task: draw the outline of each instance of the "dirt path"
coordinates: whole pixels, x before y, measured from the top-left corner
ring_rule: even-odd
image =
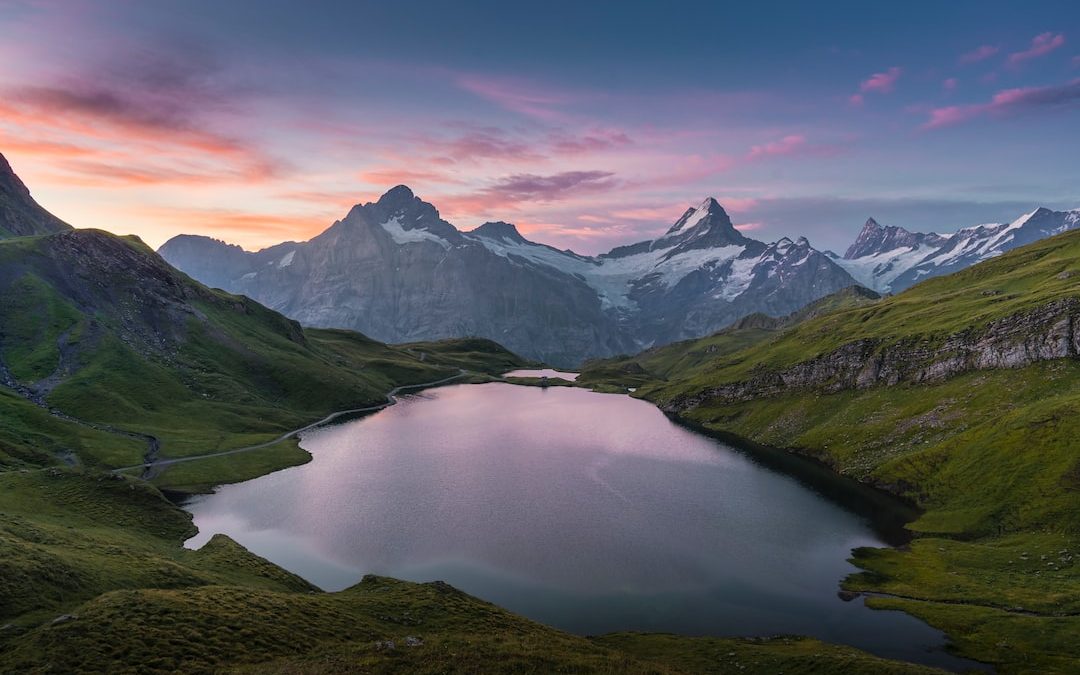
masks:
[[[150,479],[159,474],[162,468],[175,464],[244,453],[269,447],[309,430],[323,425],[343,416],[381,410],[396,403],[398,394],[403,390],[427,388],[447,383],[468,375],[468,371],[460,370],[459,374],[436,381],[395,387],[386,396],[386,402],[366,407],[337,411],[315,422],[283,434],[275,439],[254,445],[223,451],[183,457],[159,459],[155,448],[152,456],[148,452],[148,461],[142,464],[114,469],[114,473],[143,469],[142,479]]]

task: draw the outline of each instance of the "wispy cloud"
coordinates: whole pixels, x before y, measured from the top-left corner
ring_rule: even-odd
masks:
[[[1007,62],[1011,65],[1016,66],[1026,61],[1043,56],[1060,48],[1066,43],[1065,35],[1061,33],[1045,32],[1034,37],[1029,48],[1023,51],[1017,52],[1010,54]]]
[[[807,140],[805,136],[798,134],[792,134],[786,136],[779,140],[760,145],[753,146],[746,157],[751,160],[771,156],[779,156],[796,154],[806,149],[807,145]]]
[[[979,46],[975,49],[960,56],[959,61],[963,64],[972,64],[986,60],[997,54],[1000,50],[1000,46],[987,44]]]
[[[507,110],[541,120],[551,122],[565,120],[568,116],[557,108],[571,101],[570,95],[521,80],[477,75],[462,75],[457,78],[457,84],[462,89],[494,103]]]
[[[827,157],[834,156],[842,152],[844,148],[842,146],[810,142],[804,134],[789,134],[777,140],[762,144],[752,146],[745,158],[749,161],[759,160],[767,158],[791,156],[818,157]]]
[[[555,199],[570,193],[586,191],[592,192],[610,189],[616,185],[613,172],[593,170],[594,171],[569,171],[545,176],[530,174],[513,175],[503,179],[483,191],[488,194],[500,196],[508,201],[539,200],[543,201]]]
[[[884,93],[889,93],[893,91],[898,80],[902,74],[902,68],[894,66],[883,72],[876,73],[860,83],[860,92],[865,93],[871,92]]]
[[[937,108],[930,111],[930,118],[922,125],[923,129],[935,129],[953,125],[984,116],[1005,116],[1021,114],[1027,111],[1050,108],[1073,107],[1080,103],[1080,77],[1065,84],[1041,87],[1015,88],[1001,91],[995,94],[989,102],[978,104]]]

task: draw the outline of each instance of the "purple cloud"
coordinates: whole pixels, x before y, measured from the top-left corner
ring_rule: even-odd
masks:
[[[1009,64],[1015,66],[1020,64],[1025,61],[1045,55],[1061,47],[1065,44],[1065,35],[1060,33],[1056,34],[1050,32],[1045,32],[1033,38],[1031,45],[1027,50],[1011,54],[1008,60]]]
[[[483,191],[487,193],[501,196],[509,200],[517,201],[534,199],[539,200],[550,200],[572,192],[577,192],[585,190],[591,191],[614,187],[614,173],[605,171],[569,171],[546,176],[531,174],[518,174],[506,177]]]

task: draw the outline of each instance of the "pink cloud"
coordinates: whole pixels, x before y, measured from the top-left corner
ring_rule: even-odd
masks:
[[[949,106],[931,110],[929,119],[922,125],[922,129],[934,129],[952,125],[987,115],[998,116],[1014,115],[1035,109],[1075,106],[1080,102],[1080,77],[1065,84],[1040,87],[1015,88],[1001,91],[994,95],[989,102],[962,106]]]
[[[747,156],[748,159],[756,159],[769,156],[780,156],[796,154],[804,150],[807,146],[807,141],[804,135],[793,134],[784,137],[779,140],[760,145],[753,146]]]
[[[750,222],[746,223],[742,223],[736,224],[733,226],[738,230],[742,232],[748,232],[752,231],[759,230],[765,227],[765,223],[759,222]]]
[[[661,207],[638,207],[613,211],[611,215],[617,218],[628,220],[641,221],[653,221],[662,220],[670,218],[672,214],[678,212],[680,209],[685,210],[686,206],[680,203]]]
[[[1050,32],[1045,32],[1033,38],[1031,45],[1027,50],[1011,54],[1008,60],[1009,64],[1015,66],[1020,64],[1025,61],[1045,55],[1061,47],[1065,44],[1065,35],[1060,33],[1056,34]]]
[[[865,93],[871,92],[886,93],[893,91],[896,83],[902,73],[902,68],[893,66],[884,72],[875,73],[861,83],[860,84],[860,92]]]
[[[987,59],[995,55],[1000,51],[1000,47],[993,45],[983,45],[975,49],[962,55],[959,59],[961,63],[968,64],[979,62]]]
[[[826,157],[838,154],[843,148],[837,146],[809,143],[806,137],[800,134],[790,134],[778,140],[752,147],[745,157],[747,161],[759,160],[772,157],[793,156],[809,156]]]
[[[756,208],[760,203],[760,199],[751,198],[725,197],[727,198],[718,198],[719,203],[730,213],[742,213]]]
[[[944,80],[942,84],[943,89],[947,91],[951,91],[955,90],[958,84],[958,80],[955,78],[949,78]]]
[[[850,105],[855,106],[862,106],[864,103],[864,98],[862,94],[852,94],[848,100]]]

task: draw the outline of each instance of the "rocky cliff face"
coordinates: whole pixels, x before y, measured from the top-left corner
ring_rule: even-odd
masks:
[[[71,227],[38,205],[27,188],[14,172],[4,156],[0,153],[0,238],[7,236],[23,236],[49,234],[72,229]]]
[[[784,369],[774,370],[763,368],[745,380],[711,388],[697,395],[674,399],[663,406],[668,412],[680,412],[709,401],[724,403],[743,402],[777,395],[790,390],[819,390],[828,393],[883,385],[932,382],[969,371],[998,368],[1018,368],[1041,361],[1080,356],[1080,298],[1064,298],[1032,310],[1012,315],[942,338],[929,337],[886,344],[879,340],[867,339],[848,343],[833,351]]]

